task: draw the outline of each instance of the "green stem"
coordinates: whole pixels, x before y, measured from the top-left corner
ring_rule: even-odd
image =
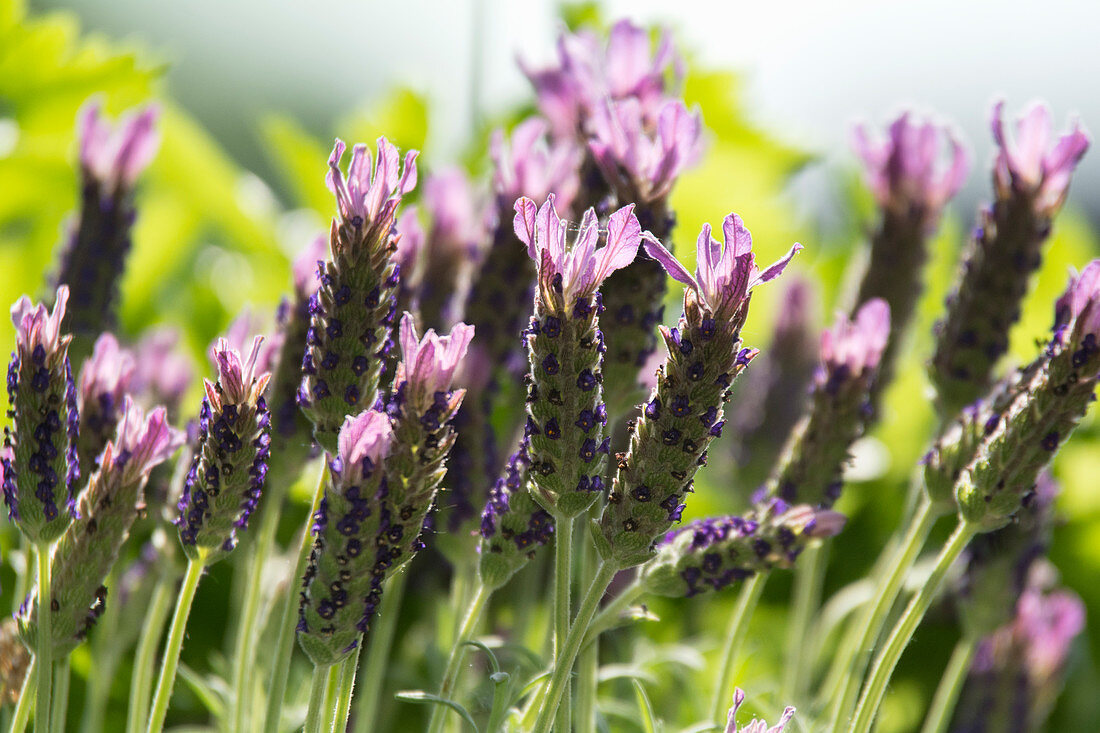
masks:
[[[19,554],[22,559],[22,572],[16,573],[16,582],[13,590],[11,614],[18,617],[20,608],[28,593],[31,574],[31,557],[33,545],[21,532],[19,538]]]
[[[585,637],[584,644],[586,646],[592,643],[603,633],[618,624],[623,611],[644,594],[645,589],[640,577],[606,605],[595,617]]]
[[[788,625],[788,637],[779,699],[788,704],[801,699],[802,689],[807,677],[806,673],[812,664],[807,654],[811,622],[819,606],[826,565],[827,547],[819,540],[809,545],[799,558],[795,569],[794,588],[791,613]]]
[[[152,683],[156,651],[170,606],[174,582],[163,578],[156,585],[142,629],[140,641],[135,654],[129,697],[127,725],[126,733],[138,733],[141,726],[147,718],[149,697]]]
[[[720,659],[719,678],[712,695],[712,702],[709,721],[724,721],[732,698],[731,685],[736,658],[748,629],[749,621],[759,600],[768,577],[767,573],[757,573],[742,585],[733,614],[731,615]]]
[[[581,603],[574,621],[555,659],[552,675],[534,729],[536,733],[549,733],[558,708],[568,684],[573,665],[600,601],[618,569],[613,565],[601,562],[589,588]],[[568,729],[564,729],[561,733],[568,733]]]
[[[238,620],[234,658],[234,688],[236,693],[233,698],[233,730],[244,731],[248,729],[247,719],[251,706],[252,673],[258,632],[262,591],[263,569],[274,543],[279,521],[280,511],[286,491],[286,482],[280,477],[273,485],[264,499],[266,503],[262,514],[259,531],[252,549],[249,566],[247,570],[245,596],[241,605]]]
[[[34,697],[30,692],[36,688],[37,682],[38,663],[36,659],[32,658],[26,672],[24,680],[16,706],[10,728],[10,733],[23,733],[26,727],[32,707],[32,701]]]
[[[323,461],[322,471],[302,531],[297,559],[285,591],[280,618],[279,633],[276,642],[272,664],[272,674],[268,694],[263,729],[265,733],[279,733],[282,710],[284,703],[298,618],[298,586],[307,566],[313,542],[311,531],[314,516],[319,507],[327,480],[327,462]]]
[[[63,733],[66,729],[66,724],[68,708],[68,698],[71,675],[70,658],[66,657],[54,663],[54,677],[52,703],[50,718],[52,733]]]
[[[326,699],[328,695],[330,679],[335,672],[335,665],[315,665],[313,670],[310,694],[307,713],[302,733],[320,733],[322,721],[326,710]]]
[[[361,733],[375,730],[383,689],[388,677],[386,672],[407,583],[408,573],[407,568],[392,576],[386,582],[378,609],[366,641],[367,651],[356,710],[356,732]]]
[[[831,697],[830,717],[831,729],[836,733],[845,731],[849,713],[855,704],[869,659],[888,616],[917,557],[938,517],[928,500],[924,499],[918,507],[905,536],[896,547],[883,573],[876,576],[881,581],[875,583],[875,596],[849,628],[852,637],[851,644],[847,643],[847,633],[835,664],[842,664],[837,687]]]
[[[575,725],[579,733],[595,733],[597,707],[599,663],[599,643],[582,644],[577,665]],[[595,574],[597,559],[594,543],[584,540],[578,547],[580,572],[578,587],[583,588]],[[590,513],[582,516],[589,517]]]
[[[331,729],[335,733],[341,733],[346,732],[361,650],[364,641],[362,637],[356,648],[339,666],[336,690],[336,704]]]
[[[439,697],[449,699],[455,689],[461,669],[461,664],[465,651],[466,643],[473,635],[492,591],[482,583],[479,582],[472,600],[464,616],[455,638],[439,689]],[[442,705],[434,705],[428,729],[429,733],[441,733],[448,708]]]
[[[40,672],[38,678],[34,727],[35,733],[44,733],[49,730],[49,718],[51,711],[51,699],[53,675],[52,658],[52,617],[50,543],[46,542],[35,545],[37,564],[37,589],[38,601],[36,655]]]
[[[905,611],[892,630],[884,647],[879,651],[857,706],[851,730],[855,733],[866,733],[870,731],[889,682],[897,663],[938,590],[949,568],[976,533],[977,529],[961,520],[939,554],[931,576],[912,598]]]
[[[573,517],[557,516],[555,520],[555,573],[554,596],[554,653],[556,659],[560,659],[564,641],[569,631],[571,615],[572,555],[573,531],[574,521]],[[567,681],[562,691],[561,702],[557,711],[557,730],[568,732],[572,730],[571,686]]]
[[[191,607],[200,578],[205,567],[205,552],[200,551],[199,558],[189,560],[187,568],[179,594],[163,656],[161,671],[152,706],[146,733],[159,733],[163,728],[169,702],[174,684],[184,636]]]
[[[940,681],[932,701],[931,707],[920,733],[944,733],[949,725],[960,693],[967,676],[978,640],[964,637],[956,644],[944,674]]]

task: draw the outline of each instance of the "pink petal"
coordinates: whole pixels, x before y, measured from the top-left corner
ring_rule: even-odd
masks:
[[[641,235],[646,253],[651,257],[659,262],[669,275],[675,280],[693,287],[698,287],[696,281],[685,267],[649,232],[645,231]]]
[[[539,261],[536,234],[538,209],[534,201],[526,197],[520,197],[514,204],[515,215],[513,223],[514,232],[519,240],[527,245],[528,253],[531,258],[537,262]]]

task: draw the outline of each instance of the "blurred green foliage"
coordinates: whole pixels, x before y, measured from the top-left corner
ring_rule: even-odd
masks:
[[[271,309],[289,283],[288,261],[313,232],[323,231],[334,206],[323,182],[330,145],[285,116],[271,115],[258,130],[279,177],[268,183],[243,170],[195,120],[161,94],[161,66],[147,54],[82,34],[69,16],[27,17],[23,0],[0,1],[0,303],[13,302],[22,292],[41,297],[77,193],[74,124],[78,108],[93,94],[100,94],[111,114],[153,98],[161,105],[161,149],[138,191],[139,216],[122,292],[122,331],[132,337],[151,324],[174,323],[181,328],[199,365],[206,345],[247,302]],[[829,198],[846,226],[826,232],[799,212],[787,189],[792,176],[814,161],[810,155],[752,125],[736,74],[691,66],[684,91],[688,105],[699,105],[710,134],[702,164],[682,178],[672,200],[679,222],[672,238],[689,265],[701,223],[717,223],[732,209],[741,214],[752,231],[759,260],[769,262],[798,240],[807,246],[793,267],[818,279],[826,308],[821,321],[847,303],[858,274],[864,230],[873,224],[873,208],[853,168],[829,172],[835,184]],[[852,520],[832,549],[827,594],[862,577],[898,519],[907,485],[935,426],[923,364],[931,350],[931,329],[953,277],[972,212],[954,211],[935,240],[926,290],[898,379],[888,393],[881,424],[866,441],[866,456],[880,456],[881,471],[849,489],[840,507]],[[649,704],[659,719],[694,722],[706,704],[698,692],[709,690],[719,637],[733,602],[733,594],[686,601],[656,600],[650,605],[661,621],[641,623],[634,633],[614,632],[606,638],[606,710],[618,730],[640,730]],[[1095,416],[1061,454],[1054,469],[1064,488],[1052,554],[1067,584],[1084,598],[1092,616],[1100,613],[1100,446]],[[1081,266],[1100,251],[1089,224],[1071,213],[1062,216],[1012,339],[1011,361],[1029,360],[1050,326],[1052,301],[1064,286],[1068,266]],[[922,653],[906,655],[894,682],[880,731],[913,730],[943,668],[954,640],[949,608],[934,610],[914,644]],[[775,699],[784,635],[788,581],[776,577],[755,620],[737,682],[751,692],[744,711],[775,717],[785,701]],[[402,149],[421,148],[428,136],[429,105],[413,91],[400,89],[368,106],[353,106],[332,132],[353,143],[385,134]],[[432,615],[438,604],[413,593],[402,621],[391,688],[432,687],[443,663],[433,642],[442,623]],[[1095,660],[1100,658],[1100,635],[1079,648],[1052,730],[1085,730],[1100,717]],[[685,519],[736,508],[729,475],[703,471]],[[208,664],[184,679],[202,698],[213,685],[205,671],[225,667],[215,629],[206,629],[193,638],[185,658]],[[769,286],[756,293],[745,335],[748,345],[766,348],[780,287]],[[17,535],[6,522],[0,529],[2,608],[11,607],[14,582],[10,563]],[[229,585],[208,583],[197,609],[215,614]],[[538,564],[516,579],[516,598],[537,590]],[[569,8],[568,25],[599,21],[594,5]],[[485,140],[481,135],[464,158],[474,171],[483,171]],[[520,618],[515,609],[499,608],[493,618],[503,625]],[[392,715],[417,716],[424,711],[388,701]],[[525,608],[530,629],[543,622],[545,609]],[[94,668],[83,651],[73,665],[80,676]],[[0,342],[12,343],[11,324],[0,321]],[[125,686],[116,683],[114,704],[123,704]],[[669,315],[679,312],[677,291],[669,299]],[[436,163],[426,150],[422,168]]]

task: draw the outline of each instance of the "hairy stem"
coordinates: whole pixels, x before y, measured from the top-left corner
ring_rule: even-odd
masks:
[[[36,545],[38,596],[37,637],[35,654],[40,672],[38,676],[36,696],[36,709],[34,725],[35,733],[44,733],[49,730],[49,719],[51,711],[51,701],[53,674],[52,659],[52,607],[51,590],[50,543],[46,542]]]
[[[938,685],[922,729],[920,733],[944,733],[947,729],[964,683],[976,648],[977,639],[964,637],[956,644],[944,674]]]
[[[205,566],[205,552],[200,549],[200,557],[189,561],[177,602],[164,652],[160,675],[148,723],[147,733],[159,733],[163,728],[169,702],[174,684],[185,631],[192,604],[198,584]]]
[[[727,631],[720,658],[718,682],[713,690],[710,721],[724,721],[732,697],[731,683],[736,658],[748,629],[749,622],[761,595],[768,576],[764,573],[757,573],[743,584]]]
[[[818,540],[810,544],[800,557],[795,569],[794,590],[790,617],[784,667],[779,699],[788,702],[799,700],[811,665],[807,655],[811,622],[818,609],[827,561],[827,548]]]
[[[572,534],[574,523],[574,518],[559,515],[555,519],[555,574],[554,597],[554,653],[556,659],[560,659],[564,641],[569,631],[571,612],[572,558]],[[571,719],[572,715],[571,692],[568,680],[562,691],[561,703],[557,712],[557,729],[561,731],[572,731]]]
[[[461,671],[461,665],[465,650],[466,642],[473,636],[491,592],[484,584],[479,583],[461,624],[452,647],[439,689],[439,697],[447,699],[453,694]],[[429,733],[441,733],[448,708],[437,704],[433,709],[428,729]]]
[[[170,606],[174,583],[166,579],[161,579],[154,590],[142,630],[140,641],[135,654],[129,696],[127,724],[126,733],[138,733],[148,714],[149,697],[153,679],[156,651]]]

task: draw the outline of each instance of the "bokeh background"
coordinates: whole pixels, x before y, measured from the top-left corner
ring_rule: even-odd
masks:
[[[1073,115],[1100,131],[1100,59],[1095,38],[1100,12],[1090,1],[873,3],[869,0],[782,3],[614,1],[564,8],[555,2],[494,0],[274,3],[258,0],[151,3],[134,0],[0,0],[0,303],[42,293],[76,195],[74,122],[77,109],[91,93],[103,94],[112,113],[156,97],[164,107],[161,150],[141,189],[134,251],[123,285],[122,330],[130,336],[157,322],[182,326],[199,370],[206,370],[202,350],[241,307],[272,308],[289,284],[288,260],[324,225],[333,207],[322,180],[331,139],[370,140],[383,132],[400,146],[421,148],[424,169],[456,163],[484,175],[486,132],[531,110],[532,96],[514,61],[517,54],[536,63],[550,59],[555,35],[567,24],[621,17],[669,25],[689,63],[684,96],[700,106],[711,137],[705,161],[682,179],[672,200],[680,221],[674,239],[691,243],[702,221],[718,222],[731,209],[743,214],[766,261],[798,240],[807,246],[795,267],[820,281],[822,323],[849,298],[873,210],[847,142],[852,120],[879,122],[906,106],[955,124],[972,152],[972,172],[941,226],[905,368],[888,396],[882,424],[858,448],[853,487],[839,507],[853,519],[833,552],[827,592],[859,578],[896,522],[906,484],[934,426],[922,364],[931,349],[930,334],[978,205],[989,198],[991,101],[1005,97],[1012,115],[1035,97],[1049,101],[1061,130]],[[690,709],[692,684],[703,678],[732,600],[729,596],[687,603],[655,603],[654,612],[678,622],[645,624],[646,641],[621,653],[661,683],[650,690],[657,710]],[[1055,472],[1064,487],[1052,555],[1066,583],[1085,599],[1092,619],[1100,613],[1100,441],[1092,418],[1059,457]],[[1100,255],[1095,232],[1100,219],[1100,151],[1092,150],[1081,164],[1013,341],[1012,359],[1028,360],[1051,323],[1050,305],[1064,285],[1066,269]],[[881,731],[914,730],[954,642],[949,607],[934,609],[898,672]],[[770,698],[782,654],[765,640],[782,638],[788,587],[773,581],[752,627],[751,653],[739,678],[760,711],[774,716],[780,702]],[[1090,630],[1073,653],[1067,687],[1050,730],[1100,730],[1099,635]],[[727,471],[711,470],[689,510],[693,516],[733,510],[744,493]],[[748,343],[766,348],[776,294],[761,290],[745,333]],[[213,629],[199,630],[183,659],[204,670],[220,645]],[[228,589],[228,579],[203,585],[197,608],[216,615]],[[405,650],[423,648],[415,612],[406,623]],[[394,670],[395,686],[414,686],[423,666]],[[13,558],[14,531],[0,530],[4,559]],[[10,605],[11,569],[5,565],[0,608]],[[92,664],[85,650],[73,658],[78,674]],[[183,698],[201,720],[201,694]],[[0,343],[11,340],[10,324],[0,325]]]

